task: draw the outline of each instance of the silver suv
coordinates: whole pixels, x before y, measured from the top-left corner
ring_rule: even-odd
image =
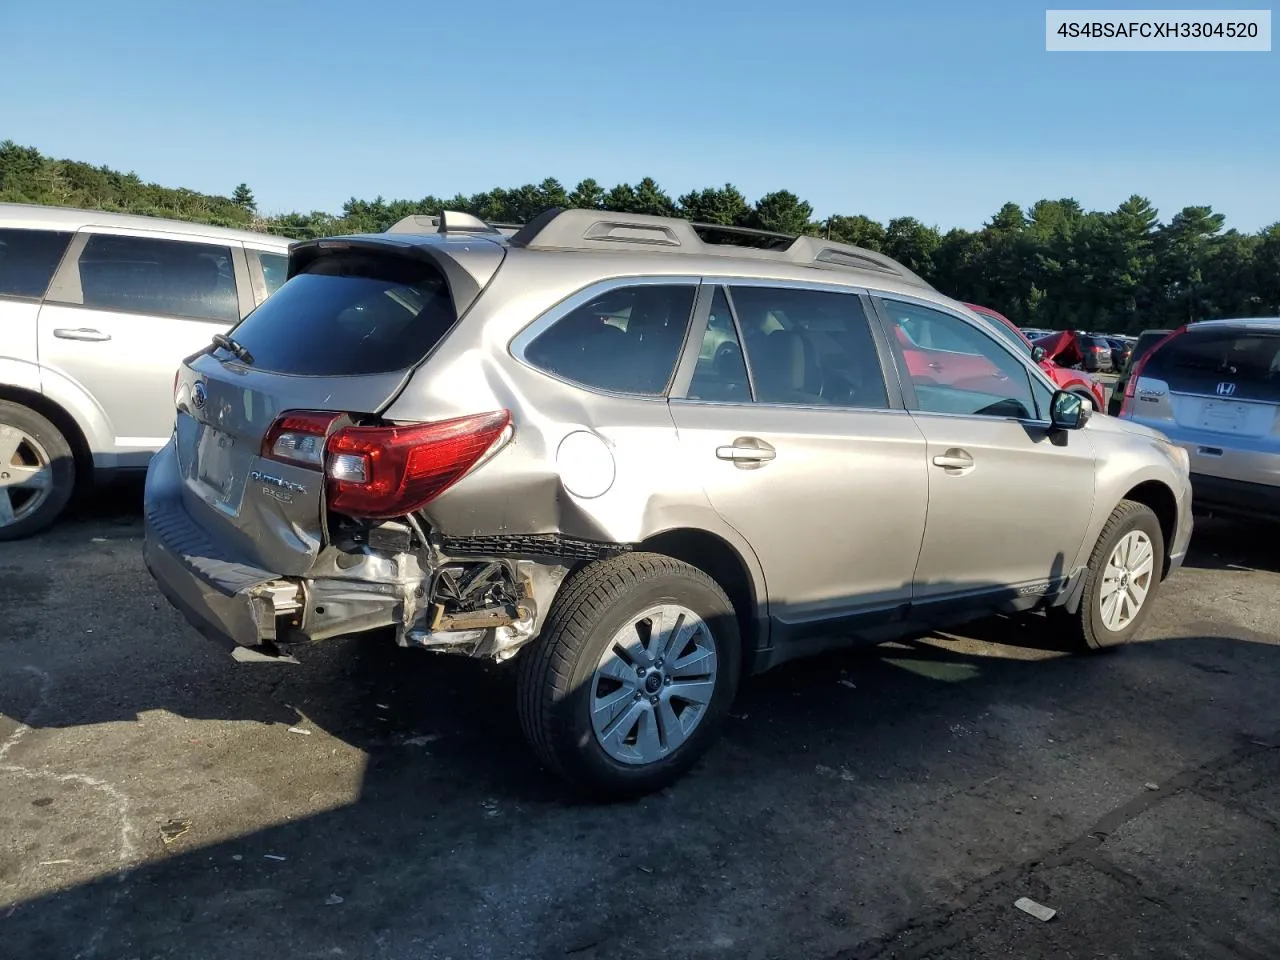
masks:
[[[995,612],[1047,609],[1082,648],[1115,647],[1138,631],[1161,581],[1182,562],[1192,528],[1186,454],[1153,431],[1097,416],[963,306],[883,255],[811,237],[777,239],[654,216],[551,210],[509,237],[466,215],[443,214],[436,233],[337,237],[293,246],[286,285],[231,332],[231,342],[190,359],[179,374],[175,436],[150,465],[146,494],[146,561],[164,593],[204,632],[237,642],[239,660],[286,655],[300,642],[386,628],[400,645],[498,660],[517,657],[519,710],[527,737],[548,767],[597,795],[635,795],[665,785],[712,743],[743,676],[852,640],[876,642]]]
[[[0,540],[19,539],[50,525],[63,510],[77,484],[143,468],[172,432],[172,392],[177,364],[253,310],[284,279],[289,241],[279,237],[148,217],[18,204],[0,204]]]
[[[1201,321],[1171,332],[1141,359],[1125,386],[1121,417],[1158,429],[1188,451],[1197,507],[1240,517],[1280,520],[1280,318]]]

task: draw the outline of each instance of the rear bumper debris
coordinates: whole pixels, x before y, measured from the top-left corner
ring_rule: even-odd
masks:
[[[424,565],[417,554],[342,553],[342,564],[320,563],[317,568],[342,576],[283,577],[228,555],[186,511],[171,447],[154,457],[148,472],[145,497],[144,559],[161,592],[199,632],[231,648],[249,648],[236,658],[248,662],[280,658],[280,647],[391,627],[398,645],[504,660],[536,635],[545,609],[568,568],[529,560],[453,561],[437,555]]]

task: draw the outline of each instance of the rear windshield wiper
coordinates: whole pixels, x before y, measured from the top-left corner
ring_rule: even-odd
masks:
[[[212,336],[212,341],[213,345],[229,351],[243,362],[250,365],[254,362],[252,354],[242,345],[227,335],[219,333]]]

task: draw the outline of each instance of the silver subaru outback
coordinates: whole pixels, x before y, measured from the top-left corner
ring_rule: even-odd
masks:
[[[1182,563],[1192,528],[1187,455],[1156,431],[1091,413],[970,311],[886,256],[812,237],[781,237],[650,216],[554,209],[514,232],[448,212],[434,224],[294,244],[285,285],[220,341],[186,360],[176,381],[174,436],[150,464],[146,492],[146,560],[162,591],[205,633],[234,642],[240,660],[285,656],[307,642],[384,629],[402,646],[516,662],[522,727],[541,760],[572,783],[599,796],[635,795],[659,788],[684,772],[713,742],[743,677],[843,643],[887,641],[995,612],[1041,611],[1084,650],[1120,646],[1139,630],[1161,582]]]

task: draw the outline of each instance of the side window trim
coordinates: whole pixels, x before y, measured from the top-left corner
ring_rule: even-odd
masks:
[[[687,338],[676,366],[674,375],[667,393],[668,399],[685,399],[692,384],[698,360],[700,344],[705,336],[717,287],[700,281],[695,300]]]
[[[666,403],[669,397],[679,371],[684,352],[690,348],[689,332],[695,323],[701,277],[687,275],[651,276],[616,277],[593,283],[576,291],[548,308],[512,338],[508,345],[508,353],[524,367],[535,373],[585,392],[601,396],[640,401]],[[694,303],[690,322],[686,324],[686,337],[672,375],[662,393],[646,394],[613,391],[567,379],[541,367],[526,356],[526,350],[532,342],[562,319],[602,295],[618,289],[637,286],[683,286],[694,287]]]
[[[243,243],[236,241],[227,241],[230,248],[238,309],[236,319],[232,321],[233,325],[241,320],[257,306],[251,287],[246,252]],[[225,321],[210,320],[206,322],[221,323]]]
[[[981,417],[985,420],[1004,420],[1038,426],[1048,425],[1050,421],[1038,408],[1033,385],[1037,379],[1055,393],[1058,389],[1030,359],[1010,349],[1004,338],[992,335],[970,318],[939,303],[894,292],[871,290],[870,297],[881,332],[893,357],[893,368],[905,406],[913,415],[970,419],[975,419],[978,415],[970,414],[912,410],[918,405],[918,398],[909,377],[904,377],[905,360],[893,334],[893,323],[886,306],[886,301],[894,301],[931,310],[957,319],[988,339],[1016,361],[1028,377],[1028,390],[1037,409],[1035,418],[1005,417]]]
[[[731,322],[743,360],[747,378],[749,395],[752,403],[759,403],[758,398],[755,373],[753,372],[751,360],[747,353],[745,345],[745,340],[737,306],[735,305],[732,290],[728,284],[718,286],[724,293],[729,308]]]
[[[78,266],[80,257],[91,235],[90,231],[80,228],[72,239],[46,292],[44,302],[64,305],[83,306],[83,296]]]

